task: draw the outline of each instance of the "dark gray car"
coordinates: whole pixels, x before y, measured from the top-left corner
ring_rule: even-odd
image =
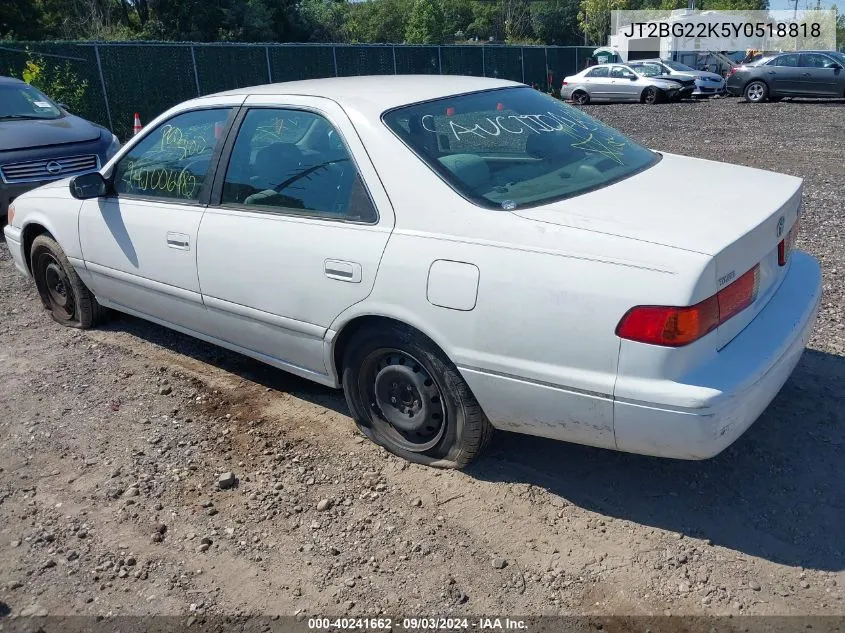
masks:
[[[845,54],[834,51],[801,51],[790,53],[783,53],[763,58],[750,64],[741,65],[732,69],[727,79],[727,89],[731,94],[744,96],[747,101],[755,103],[767,100],[777,101],[784,97],[816,97],[845,98]]]
[[[7,215],[8,207],[15,197],[48,182],[97,169],[116,153],[120,146],[119,140],[107,129],[69,113],[37,89],[17,79],[0,76],[0,219]]]

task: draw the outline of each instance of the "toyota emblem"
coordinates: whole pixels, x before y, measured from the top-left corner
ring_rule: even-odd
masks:
[[[59,162],[55,161],[51,161],[46,164],[46,170],[49,174],[54,175],[59,174],[63,168]]]

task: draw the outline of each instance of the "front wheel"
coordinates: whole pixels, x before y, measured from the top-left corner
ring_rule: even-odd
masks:
[[[746,101],[752,103],[759,103],[765,101],[768,93],[768,87],[763,81],[751,81],[745,88],[744,95]]]
[[[344,355],[342,381],[348,406],[359,429],[376,444],[409,461],[443,468],[463,468],[482,452],[491,439],[493,429],[466,383],[448,358],[427,338],[407,328],[396,325],[362,330],[351,340]]]
[[[76,328],[85,329],[95,326],[103,319],[105,309],[99,304],[94,296],[84,284],[57,242],[47,235],[39,235],[33,241],[30,251],[31,270],[39,294],[46,310],[50,311],[54,320],[63,325]]]
[[[648,87],[643,91],[642,96],[642,101],[643,103],[651,105],[659,103],[662,99],[662,93],[656,88],[652,87]]]

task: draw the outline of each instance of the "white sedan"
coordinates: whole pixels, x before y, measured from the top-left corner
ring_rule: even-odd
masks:
[[[814,325],[821,294],[820,267],[812,257],[793,249],[801,206],[802,180],[792,176],[651,151],[567,104],[514,82],[470,77],[384,76],[301,81],[236,90],[187,101],[160,115],[99,171],[32,190],[16,199],[4,234],[18,270],[33,277],[44,307],[62,324],[86,329],[100,322],[108,308],[129,313],[233,350],[322,384],[344,389],[351,414],[366,436],[406,459],[446,467],[465,467],[483,448],[496,428],[641,454],[688,459],[709,459],[734,442],[766,408],[795,368]]]

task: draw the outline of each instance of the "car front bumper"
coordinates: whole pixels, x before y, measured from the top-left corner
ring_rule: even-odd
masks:
[[[713,83],[709,82],[705,83],[701,82],[696,82],[695,88],[692,93],[692,96],[711,96],[725,93],[726,89],[725,82],[718,83]]]
[[[16,268],[25,275],[29,276],[29,271],[26,262],[26,258],[23,249],[22,230],[7,224],[4,228],[4,234],[6,242]]]
[[[766,306],[744,330],[702,367],[680,381],[650,380],[618,376],[614,404],[614,430],[617,449],[628,452],[682,459],[706,459],[717,455],[739,438],[757,419],[776,396],[797,365],[812,332],[821,299],[821,271],[817,260],[797,250],[782,284]],[[701,405],[690,408],[690,401]]]

